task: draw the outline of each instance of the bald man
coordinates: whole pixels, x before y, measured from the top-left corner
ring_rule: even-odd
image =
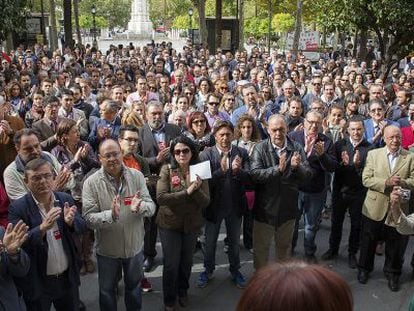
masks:
[[[385,258],[384,271],[388,279],[388,286],[393,291],[399,291],[399,277],[401,273],[404,253],[408,242],[408,237],[398,233],[396,229],[385,222],[389,209],[390,199],[390,194],[394,187],[401,187],[407,189],[414,189],[414,156],[407,151],[401,148],[401,141],[402,137],[400,129],[396,126],[390,125],[384,128],[384,135],[385,147],[373,150],[368,153],[365,167],[362,176],[363,185],[368,189],[366,197],[363,205],[362,228],[360,255],[358,265],[359,270],[358,275],[358,281],[364,285],[368,280],[369,273],[373,270],[376,244],[379,239],[383,238],[386,244],[385,249]],[[401,208],[405,213],[408,212],[408,202],[401,203]]]
[[[100,311],[117,311],[117,303],[115,290],[118,280],[119,270],[123,268],[125,287],[125,302],[127,310],[141,310],[141,291],[139,283],[142,276],[144,233],[144,217],[151,217],[155,211],[155,205],[149,194],[144,176],[140,171],[124,166],[121,148],[118,142],[108,138],[99,146],[99,159],[102,165],[101,169],[88,177],[83,186],[83,215],[89,227],[96,230],[97,246],[96,252],[98,267],[99,297]]]

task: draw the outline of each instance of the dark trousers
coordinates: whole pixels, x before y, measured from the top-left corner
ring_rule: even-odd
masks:
[[[246,249],[252,249],[253,247],[253,216],[252,211],[247,209],[243,215],[243,244]]]
[[[79,295],[78,286],[71,284],[66,273],[58,277],[51,277],[53,276],[46,277],[43,287],[43,291],[41,297],[35,301],[25,300],[26,305],[28,311],[51,311],[52,303],[56,311],[79,311]]]
[[[227,238],[229,247],[228,252],[228,257],[230,266],[229,269],[232,275],[234,275],[240,270],[240,256],[239,258],[240,248],[239,246],[240,238],[241,217],[239,216],[237,211],[231,211],[228,215],[223,218],[218,219],[216,222],[206,221],[205,228],[205,234],[206,240],[204,258],[204,267],[208,273],[212,273],[215,269],[215,258],[217,241],[219,234],[222,221],[225,220]]]
[[[383,239],[385,242],[385,261],[383,271],[387,274],[391,274],[400,275],[404,259],[404,255],[408,241],[408,236],[400,235],[395,228],[388,226],[384,224],[385,219],[381,221],[375,221],[370,219],[363,215],[362,218],[362,229],[360,255],[358,265],[359,269],[364,271],[371,272],[374,266],[375,252],[377,241]]]
[[[164,304],[167,306],[173,306],[175,303],[177,295],[181,298],[187,296],[187,291],[189,287],[189,279],[191,275],[191,270],[193,262],[193,255],[197,238],[197,233],[186,233],[174,230],[159,228],[160,237],[163,253],[163,286]]]
[[[365,194],[364,192],[353,194],[347,194],[338,192],[333,193],[331,227],[331,232],[329,242],[330,249],[335,252],[338,252],[342,236],[343,224],[347,208],[349,211],[351,223],[351,227],[348,244],[348,252],[351,254],[356,254],[359,248],[360,242],[362,207],[365,198]]]
[[[159,206],[157,204],[155,214],[151,217],[145,217],[144,220],[144,227],[145,231],[144,240],[144,257],[146,258],[150,257],[155,258],[157,254],[156,247],[158,228],[157,230],[156,218]],[[153,198],[154,202],[157,202],[154,200]]]

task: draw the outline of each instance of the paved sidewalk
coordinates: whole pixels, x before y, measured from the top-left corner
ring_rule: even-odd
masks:
[[[391,311],[408,310],[409,301],[414,294],[414,284],[411,280],[411,268],[409,264],[414,248],[411,240],[408,245],[402,278],[402,289],[396,293],[390,291],[387,286],[387,282],[382,271],[382,266],[384,262],[384,256],[376,256],[375,269],[366,285],[358,284],[356,277],[357,271],[349,269],[347,265],[347,247],[346,242],[349,226],[349,218],[347,218],[344,227],[345,234],[343,239],[344,243],[340,250],[340,257],[335,261],[319,263],[327,265],[346,279],[352,289],[354,300],[354,311]],[[217,268],[211,281],[206,288],[200,289],[195,286],[198,275],[203,269],[201,251],[195,254],[189,292],[189,306],[184,309],[191,311],[196,310],[200,311],[207,310],[223,311],[234,310],[241,294],[242,290],[236,288],[232,283],[228,269],[227,255],[223,252],[224,226],[220,235],[217,251]],[[150,273],[146,274],[153,285],[154,291],[150,293],[143,293],[143,311],[163,310],[162,289],[162,257],[160,245],[158,244],[157,268]],[[98,311],[98,292],[97,273],[82,277],[81,296],[87,307],[88,311]],[[321,225],[317,238],[318,249],[317,254],[318,258],[327,250],[330,221],[324,220]],[[253,275],[252,255],[241,246],[241,272],[248,278]],[[303,234],[300,234],[300,239],[296,250],[297,258],[303,258]],[[120,311],[125,310],[122,297],[118,302]],[[178,306],[176,310],[185,310]]]

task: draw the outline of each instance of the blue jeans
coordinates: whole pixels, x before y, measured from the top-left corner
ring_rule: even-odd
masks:
[[[296,245],[296,242],[298,237],[298,233],[299,221],[303,213],[304,216],[304,224],[305,228],[304,239],[304,248],[306,256],[311,256],[315,254],[317,248],[315,242],[316,234],[319,228],[319,222],[321,217],[321,213],[324,205],[325,196],[325,192],[317,193],[306,193],[300,191],[298,198],[298,206],[299,212],[298,216],[296,220],[293,241],[293,249]]]
[[[117,311],[116,290],[117,284],[119,277],[119,272],[121,268],[123,269],[125,289],[125,295],[124,300],[127,311],[141,310],[142,299],[141,298],[141,289],[139,286],[142,276],[143,254],[141,252],[130,258],[111,258],[97,254],[97,255],[99,290],[99,302],[101,311]]]
[[[232,275],[238,272],[240,268],[240,259],[239,255],[240,247],[239,248],[240,236],[241,222],[242,218],[236,214],[237,212],[233,211],[225,217],[224,217],[226,228],[229,249],[228,250],[228,258],[230,266],[229,269]],[[212,273],[215,269],[215,260],[216,246],[218,237],[220,230],[221,224],[223,219],[219,219],[216,223],[208,221],[206,221],[205,228],[205,234],[206,242],[205,246],[204,263],[205,268],[208,273]]]
[[[197,233],[186,233],[175,230],[166,229],[160,227],[159,230],[163,253],[163,284],[164,304],[167,306],[172,306],[175,304],[177,295],[180,297],[186,297],[189,286],[189,279],[191,275],[191,271],[193,262],[193,255],[197,238]]]

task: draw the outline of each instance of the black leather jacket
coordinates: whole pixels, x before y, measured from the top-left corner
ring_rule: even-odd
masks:
[[[298,211],[298,189],[299,185],[312,176],[312,170],[308,164],[303,148],[299,143],[293,141],[287,137],[287,144],[286,148],[287,156],[287,165],[283,173],[279,171],[279,158],[269,138],[255,145],[251,158],[251,176],[256,185],[255,205],[253,211],[255,220],[275,226],[276,228],[280,226],[288,220],[295,219]],[[300,166],[296,169],[292,169],[290,164],[292,156],[295,151],[299,152],[302,160]]]

